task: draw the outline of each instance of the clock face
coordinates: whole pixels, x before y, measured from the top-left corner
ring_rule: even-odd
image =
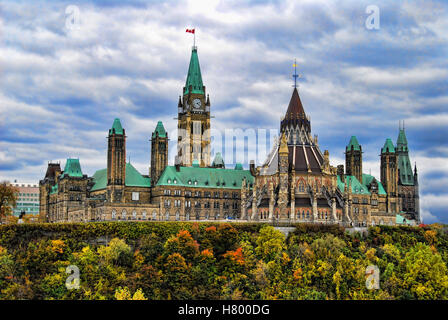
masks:
[[[194,99],[193,102],[193,108],[196,109],[200,108],[201,106],[201,100],[199,99]]]

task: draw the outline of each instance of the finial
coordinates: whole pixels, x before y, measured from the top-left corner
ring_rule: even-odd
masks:
[[[297,80],[297,78],[299,78],[302,76],[299,74],[297,74],[297,66],[296,59],[294,59],[294,65],[293,63],[294,70],[294,74],[292,76],[294,79],[294,83],[293,87],[296,88],[298,87]]]

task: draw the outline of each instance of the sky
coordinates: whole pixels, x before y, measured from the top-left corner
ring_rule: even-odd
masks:
[[[404,120],[412,164],[418,163],[422,217],[425,223],[448,222],[448,4],[444,1],[244,1],[239,0],[175,1],[13,1],[3,0],[0,6],[0,180],[35,182],[43,178],[48,161],[60,161],[63,168],[68,157],[79,158],[84,173],[90,175],[106,166],[107,132],[116,117],[120,118],[127,135],[127,153],[132,164],[143,174],[148,174],[150,159],[150,135],[160,119],[171,137],[176,136],[177,102],[186,78],[193,39],[185,28],[194,28],[203,81],[210,96],[213,129],[222,133],[226,128],[246,130],[278,130],[292,93],[292,62],[297,59],[299,74],[299,93],[306,112],[311,118],[312,134],[318,134],[321,151],[329,149],[331,165],[344,164],[344,150],[352,135],[356,135],[363,148],[363,170],[379,178],[379,154],[386,138],[397,139],[399,120]],[[246,169],[251,158],[262,164],[265,152],[248,151],[243,163]],[[366,25],[373,13],[368,7],[374,5],[378,10],[379,24]],[[170,143],[170,165],[174,162],[175,144],[174,138]]]

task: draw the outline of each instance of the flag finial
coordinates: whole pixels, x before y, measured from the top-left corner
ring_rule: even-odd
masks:
[[[187,34],[188,33],[192,33],[194,37],[193,41],[194,39],[193,45],[193,49],[196,49],[195,42],[195,28],[191,29],[186,29]]]

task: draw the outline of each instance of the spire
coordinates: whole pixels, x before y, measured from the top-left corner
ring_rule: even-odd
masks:
[[[346,150],[351,150],[352,146],[353,148],[353,150],[357,150],[358,151],[360,150],[360,146],[356,137],[357,136],[351,136],[350,142],[349,143],[346,148]]]
[[[184,89],[184,94],[194,93],[201,94],[205,94],[202,79],[199,62],[197,51],[197,47],[193,47],[192,51],[191,56],[186,82]],[[191,92],[190,91],[190,86],[192,87]]]
[[[407,140],[404,127],[404,121],[402,125],[399,129],[399,134],[397,139],[397,143],[396,150],[398,154],[398,161],[399,177],[401,184],[406,185],[413,185],[414,183],[412,168],[411,162],[410,161],[408,152],[409,152]]]
[[[305,117],[305,112],[300,99],[297,88],[295,87],[293,91],[293,93],[285,116],[285,120],[293,120]]]
[[[124,130],[123,129],[119,118],[115,118],[111,129],[109,130],[109,134],[118,134],[122,135],[124,134]]]
[[[395,153],[395,149],[393,144],[390,138],[387,138],[383,147],[381,153],[385,153],[387,152],[391,153]]]
[[[166,132],[164,127],[162,121],[158,121],[156,128],[152,135],[152,138],[155,138],[157,133],[159,137],[164,138],[166,137]]]
[[[289,152],[287,144],[286,134],[284,132],[281,137],[280,145],[279,149],[279,153],[285,153],[287,154]]]
[[[399,129],[399,134],[397,140],[397,150],[400,151],[407,152],[408,150],[408,144],[406,136],[404,127]]]

